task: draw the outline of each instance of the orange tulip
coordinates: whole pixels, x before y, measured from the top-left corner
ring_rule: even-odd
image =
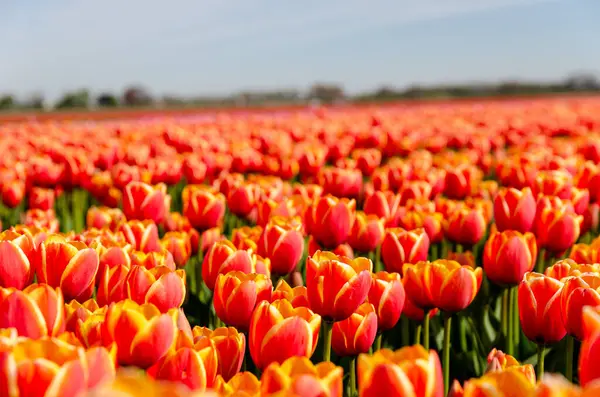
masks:
[[[280,279],[276,287],[273,291],[271,298],[271,302],[279,299],[283,299],[287,300],[291,303],[294,308],[301,307],[310,307],[307,290],[305,286],[297,286],[293,288],[283,279]]]
[[[457,262],[443,259],[432,262],[421,261],[415,264],[405,264],[403,269],[404,275],[404,288],[411,302],[420,308],[427,310],[435,308],[450,312],[457,312],[463,310],[470,305],[480,288],[482,279],[482,269],[468,266],[462,266]]]
[[[151,269],[147,269],[142,266],[133,266],[128,272],[125,278],[126,289],[128,298],[141,305],[147,303],[155,305],[162,313],[166,313],[169,309],[178,308],[183,304],[186,292],[185,281],[185,270],[179,270],[175,271],[165,266],[158,266]]]
[[[314,314],[310,309],[302,307],[295,308],[286,300],[278,300],[272,303],[265,301],[261,302],[255,310],[251,318],[249,334],[249,346],[251,355],[254,362],[259,369],[263,370],[273,362],[283,363],[287,359],[294,356],[304,356],[310,358],[316,349],[321,322],[321,318],[318,314]]]
[[[218,392],[220,397],[257,397],[261,395],[261,383],[252,372],[243,372],[237,374],[227,381],[219,376],[217,378],[216,384],[214,389]]]
[[[90,389],[111,381],[115,375],[115,364],[110,352],[104,347],[93,348],[86,351],[82,348],[74,346],[55,338],[38,340],[24,339],[20,341],[9,351],[0,353],[0,395],[7,396],[56,397],[54,396],[76,397]]]
[[[36,247],[31,233],[25,233],[21,234],[8,230],[0,233],[0,287],[22,289],[29,285],[33,279],[36,253]]]
[[[483,175],[480,169],[473,166],[461,165],[460,167],[446,170],[444,194],[451,199],[463,199],[471,194],[476,186],[481,180]]]
[[[509,368],[517,369],[523,373],[533,386],[536,384],[536,377],[533,365],[527,364],[522,365],[512,356],[504,353],[494,348],[487,357],[488,366],[486,372],[492,372],[503,371]]]
[[[216,328],[214,331],[208,328],[200,327],[196,326],[192,331],[196,342],[203,338],[208,338],[214,343],[218,356],[218,374],[226,381],[232,379],[240,370],[242,366],[244,357],[246,350],[246,339],[243,333],[239,332],[234,327],[226,327]]]
[[[106,306],[100,307],[94,299],[89,299],[82,304],[74,300],[64,305],[65,309],[65,325],[66,331],[75,332],[79,321],[84,321],[91,316],[95,314],[104,314],[107,308]]]
[[[200,247],[199,248],[204,255],[214,243],[218,241],[224,240],[225,238],[221,233],[221,229],[218,227],[208,229],[203,231],[199,238]]]
[[[356,218],[351,230],[348,240],[348,244],[355,250],[359,252],[369,252],[373,251],[381,244],[384,233],[384,220],[374,215],[367,215],[363,212],[356,212]]]
[[[156,267],[163,266],[167,267],[172,270],[176,270],[176,266],[174,262],[173,258],[170,252],[164,249],[156,252],[150,252],[146,253],[141,251],[133,251],[129,254],[131,266],[141,266],[147,269],[151,269]],[[126,261],[123,266],[127,266]]]
[[[203,392],[208,388],[212,388],[216,380],[218,367],[218,357],[216,348],[213,342],[207,338],[203,338],[196,343],[194,347],[182,347],[176,350],[171,350],[151,367],[147,371],[150,376],[155,379],[179,382],[187,386],[189,389]]]
[[[364,397],[375,396],[406,396],[443,397],[443,382],[440,362],[437,353],[432,350],[428,352],[420,344],[409,347],[404,347],[394,352],[387,349],[380,349],[372,355],[361,354],[358,359],[358,373],[359,395]]]
[[[500,232],[507,230],[514,230],[523,233],[530,231],[532,228],[535,216],[536,202],[530,188],[527,187],[521,190],[513,188],[507,188],[500,191],[494,200],[494,218],[496,226]]]
[[[368,302],[374,306],[378,321],[377,329],[380,332],[388,330],[394,327],[399,320],[405,304],[405,292],[399,273],[388,273],[383,271],[372,274],[371,285],[368,296]]]
[[[219,274],[216,281],[213,299],[214,308],[217,315],[225,324],[232,326],[245,331],[248,329],[253,311],[258,304],[264,300],[270,301],[272,290],[272,282],[268,277],[262,274],[248,274],[238,271],[232,271],[226,274]]]
[[[576,214],[570,204],[566,204],[557,209],[549,208],[538,208],[539,213],[536,216],[536,223],[535,228],[539,246],[553,253],[559,253],[563,252],[572,246],[578,240],[580,233],[580,228],[583,218],[582,216]]]
[[[483,264],[486,274],[491,281],[497,284],[513,286],[518,284],[523,278],[525,274],[533,269],[535,265],[537,256],[537,246],[535,236],[529,232],[522,234],[520,232],[512,230],[506,230],[502,232],[493,232],[485,244],[483,256]]]
[[[232,271],[239,271],[245,273],[257,273],[270,275],[270,261],[263,261],[255,255],[248,251],[244,250],[237,250],[233,244],[227,240],[223,240],[213,244],[204,257],[202,265],[202,277],[207,286],[210,290],[214,290],[217,277],[220,274],[226,274]]]
[[[427,233],[421,228],[410,231],[400,228],[390,228],[386,230],[381,246],[381,256],[387,270],[391,272],[401,273],[403,263],[416,263],[427,259],[430,242]]]
[[[56,336],[63,332],[65,326],[63,294],[59,288],[54,289],[46,284],[32,284],[22,291],[0,288],[0,329],[5,328],[16,328],[19,335],[34,339],[49,336]]]
[[[478,209],[472,209],[465,207],[461,207],[451,214],[445,224],[445,232],[448,239],[459,244],[473,245],[480,241],[484,234],[487,227],[487,223],[482,211]]]
[[[529,397],[533,395],[535,388],[523,373],[517,369],[511,369],[501,371],[488,373],[480,378],[467,381],[464,386],[464,397],[494,396],[505,397]]]
[[[560,294],[563,283],[553,278],[537,273],[527,273],[522,281],[519,285],[518,294],[519,317],[522,329],[527,338],[539,344],[544,343],[554,343],[559,341],[567,334],[561,318]]]
[[[37,275],[40,282],[48,284],[54,287],[60,287],[64,295],[67,300],[75,299],[83,302],[92,296],[96,276],[99,266],[99,256],[97,251],[92,248],[88,248],[85,244],[77,242],[69,242],[61,236],[56,235],[48,237],[44,243],[40,246],[40,252],[41,260],[37,271]]]
[[[304,252],[304,239],[301,232],[301,225],[296,225],[283,218],[273,217],[266,225],[257,243],[258,251],[259,255],[269,258],[271,262],[271,269],[274,274],[281,275],[286,275],[294,271]]]
[[[355,217],[355,210],[356,204],[354,200],[343,199],[339,199],[333,196],[328,195],[315,200],[311,207],[308,208],[305,214],[305,224],[306,232],[314,237],[319,244],[327,248],[334,248],[346,242],[350,234]]]
[[[165,218],[169,211],[170,203],[170,197],[167,193],[165,184],[159,184],[154,186],[141,182],[134,181],[129,183],[125,186],[123,198],[123,211],[128,220],[150,220],[156,223],[161,223]]]
[[[588,307],[583,308],[584,338],[580,351],[579,362],[579,380],[582,386],[589,386],[595,380],[600,379],[600,366],[598,366],[598,358],[600,355],[600,306]]]
[[[596,273],[585,273],[579,276],[570,277],[566,279],[562,288],[560,299],[561,303],[561,311],[563,323],[567,332],[580,340],[584,339],[583,322],[583,308],[586,306],[596,306],[600,305],[600,275]]]
[[[407,230],[413,231],[420,228],[424,229],[431,243],[438,243],[442,241],[444,237],[443,222],[444,216],[438,212],[427,213],[422,211],[411,210],[400,215],[397,222],[399,226]]]
[[[260,196],[261,190],[259,185],[252,183],[245,182],[232,188],[227,196],[227,205],[230,211],[235,215],[242,218],[246,217],[256,208],[257,202]]]
[[[322,362],[316,365],[312,363],[308,358],[295,356],[286,360],[281,364],[274,362],[267,367],[261,377],[261,395],[265,396],[284,392],[289,395],[308,396],[339,397],[343,396],[343,385],[342,381],[343,373],[343,369],[329,362]]]
[[[306,268],[307,291],[311,309],[328,320],[339,321],[348,318],[367,298],[371,282],[372,262],[366,258],[357,258],[353,260],[346,257],[341,257],[327,251],[318,251],[313,256],[308,258]]]
[[[161,240],[161,246],[171,253],[175,262],[178,267],[183,267],[188,261],[192,253],[192,248],[189,234],[186,232],[178,232],[172,231],[166,233]]]
[[[374,341],[378,331],[377,324],[377,315],[372,304],[368,303],[364,303],[347,319],[334,323],[332,331],[332,348],[337,355],[342,356],[356,356],[359,354],[368,352]]]
[[[125,216],[122,211],[118,208],[100,207],[93,206],[88,209],[86,216],[86,222],[87,228],[95,228],[99,229],[108,228],[112,230],[116,229],[117,225],[125,220]]]
[[[161,251],[158,229],[155,223],[148,221],[131,220],[121,224],[118,228],[124,235],[128,243],[130,243],[136,250],[144,252],[156,252]]]
[[[176,309],[171,309],[168,313],[162,314],[157,307],[151,304],[139,305],[131,300],[125,300],[110,305],[107,311],[105,319],[102,325],[102,336],[105,346],[115,341],[117,348],[119,365],[135,365],[141,368],[147,368],[153,365],[169,351],[176,341],[177,331],[176,318],[179,313]]]
[[[394,194],[390,191],[382,192],[384,191],[375,191],[375,192],[367,196],[364,203],[363,207],[365,214],[372,214],[384,219],[388,222],[394,221],[398,210],[400,197]],[[394,225],[387,225],[393,227]]]
[[[17,180],[14,180],[2,185],[1,194],[1,200],[3,204],[10,208],[14,208],[18,206],[22,201],[25,195],[25,182]]]
[[[555,196],[561,199],[565,199],[569,198],[571,193],[573,176],[565,171],[551,170],[553,171],[542,171],[538,173],[532,185],[533,192],[536,196],[540,195]]]
[[[210,229],[218,226],[222,223],[225,212],[226,203],[225,196],[221,193],[217,192],[213,189],[198,185],[187,185],[183,190],[182,194],[183,210],[183,215],[188,218],[191,225],[195,228],[202,230]]]
[[[351,246],[347,244],[342,244],[337,247],[329,251],[339,256],[344,256],[353,259],[354,257],[354,252]],[[312,256],[318,251],[324,251],[323,247],[318,244],[313,237],[314,236],[309,236],[308,241],[308,256]]]
[[[546,374],[537,386],[535,393],[535,397],[583,397],[581,390],[578,386],[574,385],[561,376],[556,374]]]

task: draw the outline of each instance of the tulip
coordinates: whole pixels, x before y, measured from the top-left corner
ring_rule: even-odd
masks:
[[[599,383],[593,381],[600,378],[600,368],[597,361],[600,354],[600,306],[583,308],[584,338],[580,351],[579,362],[579,381],[582,386],[587,386],[593,383]]]
[[[134,248],[136,250],[144,252],[156,252],[161,251],[162,248],[160,244],[158,229],[155,223],[148,221],[131,220],[125,223],[120,224],[118,230],[123,233],[128,243],[130,243]]]
[[[444,334],[443,357],[445,395],[449,389],[449,352],[451,321],[451,314],[463,310],[471,304],[480,288],[482,280],[482,272],[481,268],[474,269],[469,266],[462,266],[457,262],[449,260],[439,260],[432,262],[419,262],[414,265],[404,264],[404,286],[408,295],[414,303],[424,309],[435,307],[447,312],[444,323]],[[429,317],[425,317],[424,331],[425,348],[428,348],[429,340]]]
[[[29,285],[33,279],[35,262],[36,248],[33,236],[29,233],[19,234],[8,229],[0,234],[0,287],[9,288],[22,289]]]
[[[221,231],[219,227],[208,229],[202,232],[201,236],[199,236],[199,241],[200,245],[199,249],[204,255],[215,242],[222,240],[226,238],[221,234]],[[194,244],[191,245],[194,247]],[[198,244],[195,245],[198,246]]]
[[[510,396],[519,397],[528,397],[533,395],[535,388],[523,373],[516,369],[508,369],[504,371],[494,372],[488,373],[480,378],[467,381],[464,386],[464,397],[487,396],[493,396],[506,397]]]
[[[150,269],[161,266],[165,266],[174,271],[176,268],[173,258],[170,252],[164,249],[156,252],[151,252],[147,253],[140,251],[133,251],[129,254],[131,266],[141,266],[147,269]],[[125,266],[128,266],[127,263],[124,263]]]
[[[583,310],[584,306],[596,306],[600,305],[600,275],[596,273],[584,273],[579,276],[571,276],[565,279],[560,296],[561,311],[563,323],[568,334],[569,334],[580,340],[584,340]]]
[[[176,321],[177,309],[171,309],[168,313],[162,314],[158,308],[151,304],[140,305],[130,300],[125,300],[110,305],[107,311],[105,320],[102,325],[102,338],[105,345],[113,342],[117,344],[118,362],[122,365],[133,365],[143,368],[148,368],[157,362],[166,355],[176,341],[177,331]]]
[[[191,225],[195,228],[202,230],[210,229],[218,226],[222,223],[225,212],[226,203],[225,196],[221,193],[217,192],[212,189],[199,185],[187,185],[183,190],[182,194],[183,210],[183,215],[188,218]]]
[[[270,278],[262,274],[248,274],[238,271],[232,271],[226,274],[219,274],[217,278],[214,291],[213,302],[216,314],[224,323],[242,330],[247,331],[253,311],[258,304],[264,300],[271,301],[272,285]]]
[[[571,383],[562,376],[555,374],[546,374],[536,388],[535,397],[582,397],[581,389],[577,386]]]
[[[377,315],[373,306],[369,303],[364,303],[347,319],[334,323],[332,334],[332,347],[335,353],[340,356],[356,356],[359,354],[368,352],[375,339],[377,332]]]
[[[271,270],[274,274],[281,275],[286,275],[294,271],[304,252],[304,239],[300,231],[301,225],[295,225],[282,218],[273,217],[266,225],[258,241],[257,246],[259,255],[269,258],[271,263]]]
[[[435,351],[428,351],[419,345],[402,348],[394,352],[387,349],[380,350],[371,355],[361,354],[358,359],[358,373],[359,395],[363,397],[378,396],[402,396],[443,397],[443,385],[441,368],[439,359]]]
[[[536,378],[533,365],[529,364],[525,364],[521,365],[514,357],[494,348],[488,355],[487,360],[488,365],[486,371],[487,373],[492,372],[503,371],[510,368],[513,369],[517,369],[525,375],[532,385],[536,385]]]
[[[185,281],[185,271],[181,270],[174,271],[165,266],[158,266],[151,269],[147,269],[142,266],[132,266],[125,278],[126,289],[128,298],[139,304],[154,304],[163,314],[173,308],[178,308],[183,304],[186,292]]]
[[[43,188],[39,187],[33,187],[29,192],[28,200],[28,204],[29,208],[41,209],[45,211],[54,208],[55,198],[56,193],[54,189]]]
[[[261,383],[252,372],[247,372],[237,373],[237,374],[227,381],[218,375],[216,384],[214,389],[219,393],[219,396],[229,397],[236,396],[260,396]]]
[[[453,241],[460,244],[469,245],[473,245],[480,241],[484,234],[487,227],[487,223],[482,211],[478,209],[472,209],[464,207],[461,207],[451,214],[445,224],[445,232],[449,240]]]
[[[501,285],[514,286],[518,284],[526,273],[532,270],[535,265],[537,254],[537,247],[535,236],[531,233],[527,232],[523,234],[517,231],[511,230],[507,230],[502,232],[493,232],[485,244],[483,256],[483,266],[487,276],[492,282]]]
[[[344,256],[353,259],[354,257],[354,252],[352,248],[349,244],[342,244],[330,251],[339,256]],[[312,236],[309,236],[308,241],[308,256],[312,256],[318,251],[322,251],[325,249],[318,244]]]
[[[544,359],[544,345],[560,341],[566,335],[566,330],[561,320],[560,294],[563,284],[562,282],[547,276],[537,273],[527,273],[519,286],[518,295],[519,316],[523,332],[528,339],[538,343],[538,378],[542,378]]]
[[[218,357],[216,348],[214,344],[210,339],[204,338],[197,343],[193,347],[182,347],[176,350],[171,350],[151,367],[147,371],[150,376],[155,379],[172,381],[181,383],[185,385],[191,390],[203,392],[208,388],[213,387],[217,376],[218,362]]]
[[[89,299],[82,304],[74,300],[64,305],[65,309],[65,325],[66,331],[75,332],[79,321],[83,322],[96,313],[102,315],[106,312],[106,306],[100,307],[94,299]]]
[[[86,351],[80,347],[75,347],[57,338],[37,340],[25,339],[17,343],[10,351],[0,353],[0,396],[58,396],[73,397],[81,395],[89,389],[94,388],[112,380],[115,375],[115,367],[111,352],[103,347],[93,348]]]
[[[555,196],[562,199],[566,199],[570,197],[571,193],[573,176],[565,171],[560,171],[543,171],[539,172],[535,179],[534,184],[532,185],[534,194],[537,196],[541,194],[549,196]]]
[[[308,208],[305,214],[305,225],[307,233],[312,235],[318,243],[327,248],[334,248],[346,242],[350,234],[355,216],[355,208],[356,204],[354,200],[341,199],[328,195],[327,196],[316,199],[312,206]]]
[[[455,252],[451,251],[447,253],[446,259],[451,260],[458,262],[461,266],[468,266],[474,268],[476,268],[475,257],[472,251]]]
[[[413,231],[420,228],[423,228],[427,234],[431,244],[440,243],[444,237],[443,222],[444,216],[438,212],[428,213],[421,211],[408,211],[400,216],[398,220],[398,225],[404,229]]]
[[[444,192],[446,196],[452,199],[463,199],[471,194],[475,187],[482,178],[481,170],[473,166],[468,166],[464,165],[454,169],[450,169],[446,170],[445,183],[445,187]]]
[[[564,252],[576,242],[580,234],[580,228],[583,218],[575,213],[571,205],[567,204],[557,209],[547,208],[542,208],[538,215],[536,215],[536,235],[538,239],[538,245],[543,248],[554,254]]]
[[[521,190],[513,188],[508,188],[500,191],[494,200],[494,217],[496,226],[500,232],[507,230],[515,230],[524,233],[531,230],[534,223],[536,203],[530,188],[525,188]]]
[[[368,302],[374,306],[378,322],[377,328],[379,333],[393,328],[399,320],[403,310],[405,302],[405,292],[399,273],[388,273],[383,271],[372,274],[371,286],[368,295]]]
[[[387,271],[401,273],[403,264],[406,263],[415,263],[426,260],[429,248],[429,239],[425,230],[421,228],[410,231],[400,228],[391,228],[386,230],[381,246],[381,256]]]
[[[301,307],[305,307],[309,308],[310,306],[307,289],[305,286],[297,286],[292,288],[284,279],[280,279],[278,283],[271,296],[271,302],[279,299],[283,299],[287,300],[291,303],[294,308]]]
[[[1,194],[1,200],[4,205],[10,208],[14,208],[18,206],[22,201],[25,195],[25,184],[23,181],[15,180],[8,183],[2,185]]]
[[[0,289],[0,329],[5,328],[15,328],[20,336],[36,339],[48,336],[56,336],[63,332],[64,328],[64,304],[63,295],[59,287],[54,289],[46,284],[32,284],[22,291],[7,289]]]
[[[348,240],[348,244],[355,250],[361,252],[370,252],[379,247],[382,241],[384,233],[384,220],[374,215],[367,215],[363,212],[356,212],[356,218],[351,230]]]
[[[77,242],[67,242],[63,237],[56,235],[47,238],[45,242],[40,246],[40,256],[41,258],[37,273],[38,278],[41,283],[45,283],[53,287],[60,287],[66,299],[69,300],[75,299],[83,302],[92,296],[96,276],[99,266],[99,256],[97,251],[92,248],[88,248],[85,244]]]
[[[310,358],[316,349],[321,322],[321,318],[318,314],[314,314],[310,309],[302,307],[294,308],[287,300],[278,300],[272,303],[265,301],[261,302],[255,310],[251,319],[249,333],[249,346],[252,359],[259,369],[263,370],[273,362],[283,363],[287,359],[294,356],[304,356]]]
[[[375,191],[375,192],[367,196],[364,203],[363,207],[365,214],[372,214],[387,220],[388,222],[394,219],[398,210],[400,197],[394,194],[390,191],[382,192],[384,191]]]
[[[122,211],[118,208],[100,207],[93,206],[88,209],[86,216],[86,222],[87,228],[93,228],[102,229],[106,227],[112,230],[116,229],[117,225],[126,220],[124,215]]]
[[[124,188],[123,205],[123,211],[128,220],[150,220],[158,224],[164,220],[169,211],[170,203],[170,197],[166,191],[166,185],[160,184],[154,186],[141,182],[131,182]]]
[[[245,273],[258,273],[268,275],[270,274],[270,263],[266,264],[250,252],[245,250],[237,250],[233,244],[227,240],[214,243],[208,251],[204,258],[202,265],[202,278],[206,285],[211,291],[214,290],[217,277],[220,274],[226,274],[232,271],[239,271]]]
[[[282,394],[304,396],[314,396],[341,397],[343,394],[343,372],[342,368],[328,362],[322,362],[315,365],[306,357],[293,356],[286,360],[281,364],[274,362],[267,367],[261,377],[261,395],[265,396],[277,393]]]
[[[226,381],[232,379],[240,370],[242,366],[246,349],[246,339],[243,333],[239,332],[233,327],[226,327],[216,328],[214,331],[208,328],[200,327],[193,327],[194,340],[197,341],[202,338],[208,338],[213,342],[216,348],[218,356],[218,374]]]
[[[192,247],[189,234],[186,232],[176,232],[172,231],[166,233],[161,240],[161,246],[171,253],[175,262],[178,267],[183,267],[187,263],[191,256],[192,252]]]
[[[230,211],[235,215],[242,218],[246,218],[256,206],[262,189],[256,184],[244,182],[230,190],[227,196],[227,205]]]
[[[324,193],[332,195],[336,197],[344,197],[356,199],[360,196],[362,188],[363,178],[361,170],[354,168],[323,167],[317,176],[320,185],[323,186]]]

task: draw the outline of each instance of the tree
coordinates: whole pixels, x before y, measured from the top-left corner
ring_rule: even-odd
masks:
[[[330,103],[338,101],[344,99],[344,91],[342,87],[336,84],[316,83],[310,89],[308,95],[308,99],[316,99],[324,103]]]
[[[96,98],[96,102],[98,107],[116,107],[120,104],[119,103],[118,99],[113,94],[107,93],[102,93]]]
[[[126,89],[123,95],[123,103],[127,106],[144,106],[152,104],[152,98],[150,94],[143,87],[137,86],[131,86]]]
[[[85,89],[75,91],[66,93],[57,103],[54,107],[58,109],[77,108],[86,108],[89,106],[90,98],[89,91]]]
[[[11,95],[5,95],[1,97],[0,98],[0,110],[6,110],[11,109],[15,107],[15,101],[13,96]]]

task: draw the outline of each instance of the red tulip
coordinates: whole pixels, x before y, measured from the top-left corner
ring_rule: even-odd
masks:
[[[518,231],[522,233],[531,231],[535,217],[536,201],[529,187],[520,190],[509,188],[500,191],[494,200],[494,217],[496,226],[500,232],[510,229]]]
[[[135,219],[140,220],[150,220],[156,223],[160,223],[165,219],[166,215],[169,211],[170,201],[170,197],[166,192],[166,185],[162,184],[152,186],[142,182],[131,182],[125,187],[123,199],[123,211],[127,219],[131,220]]]
[[[184,189],[182,193],[183,211],[183,215],[188,218],[191,225],[196,228],[202,230],[210,229],[220,225],[222,223],[225,212],[226,203],[225,196],[221,193],[217,192],[213,189],[197,185],[187,185]]]
[[[304,238],[300,231],[301,225],[296,225],[283,218],[277,217],[273,217],[267,224],[262,232],[257,245],[259,255],[269,258],[271,262],[271,269],[273,273],[280,275],[286,275],[294,271],[304,252]]]
[[[368,302],[374,306],[378,321],[378,327],[379,332],[385,331],[394,327],[400,318],[405,304],[405,292],[399,273],[379,272],[372,274],[371,285],[368,296]]]
[[[384,233],[384,219],[381,219],[374,215],[367,215],[363,212],[356,212],[356,218],[351,230],[348,240],[348,244],[355,250],[361,252],[369,252],[373,251],[381,244]]]
[[[334,248],[346,242],[350,234],[355,217],[355,200],[339,199],[330,195],[317,199],[310,208],[306,211],[305,218],[305,225],[307,233],[313,235],[317,242],[327,248]]]
[[[33,279],[36,253],[35,241],[30,233],[19,234],[8,230],[0,233],[0,287],[22,289],[29,285]]]
[[[381,256],[387,270],[391,272],[401,273],[403,264],[406,263],[416,263],[427,259],[429,247],[429,239],[427,234],[423,228],[408,231],[401,228],[391,228],[386,230],[381,247]]]
[[[483,264],[486,274],[491,281],[497,284],[514,286],[518,284],[526,273],[532,270],[535,265],[537,256],[537,247],[535,236],[529,232],[522,234],[519,231],[507,230],[500,233],[494,231],[485,244],[483,256]]]
[[[369,303],[364,303],[347,319],[334,323],[332,331],[332,348],[337,355],[342,356],[355,356],[362,353],[367,353],[374,341],[378,331],[377,324],[377,315],[373,306]]]

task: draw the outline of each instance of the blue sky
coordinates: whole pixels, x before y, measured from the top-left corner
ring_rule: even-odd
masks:
[[[316,81],[339,82],[350,92],[358,92],[386,84],[401,87],[414,83],[485,81],[514,78],[545,80],[561,78],[574,71],[591,71],[600,76],[600,0],[206,0],[1,0],[0,8],[0,91],[23,95],[38,91],[53,99],[66,90],[88,87],[96,92],[104,90],[119,92],[129,83],[141,83],[153,92],[189,95],[230,93],[245,89],[304,88]]]

